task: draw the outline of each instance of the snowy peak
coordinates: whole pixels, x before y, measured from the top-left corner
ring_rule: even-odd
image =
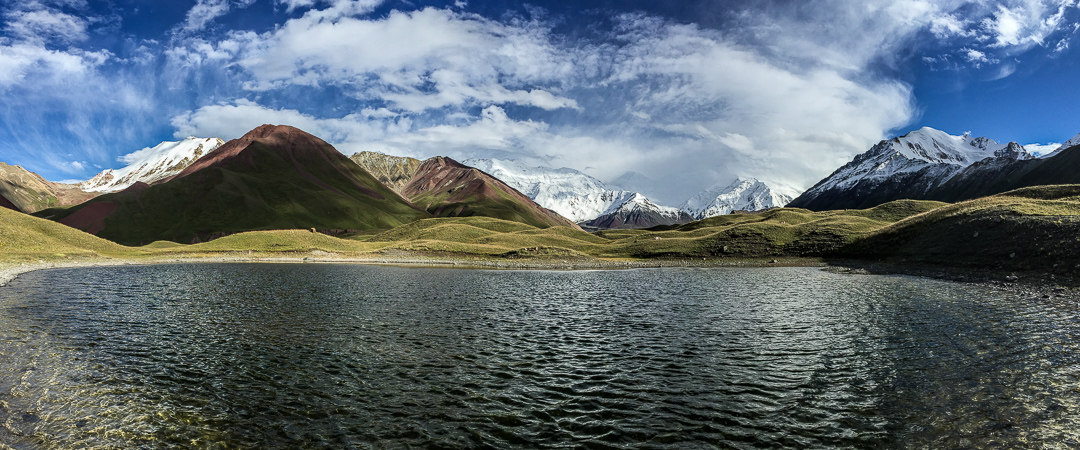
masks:
[[[939,173],[942,182],[958,171],[986,158],[1002,157],[1014,160],[1031,158],[1021,145],[1011,142],[1004,145],[986,137],[954,136],[933,128],[925,127],[899,137],[881,141],[866,152],[859,155],[808,191],[811,195],[830,189],[847,189],[865,180],[880,182],[896,175],[914,173],[930,168]]]
[[[715,216],[728,214],[737,210],[756,211],[776,207],[782,207],[791,201],[791,197],[777,192],[764,183],[754,178],[739,178],[727,185],[719,184],[696,195],[684,203],[680,209],[685,211],[697,220]]]
[[[474,167],[491,175],[524,194],[543,207],[550,209],[577,223],[588,221],[608,212],[622,203],[631,193],[610,190],[600,181],[575,169],[532,166],[515,160],[483,159],[467,159],[462,164]]]
[[[1059,151],[1060,150],[1066,149],[1080,144],[1080,134],[1078,134],[1071,138],[1059,147]]]
[[[672,225],[690,222],[694,219],[683,211],[676,208],[662,206],[658,205],[640,193],[630,193],[624,200],[604,214],[590,221],[584,223],[585,226],[604,229],[619,228],[646,228],[661,225]]]
[[[960,136],[953,136],[941,131],[928,127],[924,127],[901,136],[881,142],[870,151],[876,153],[894,153],[912,160],[919,160],[931,163],[942,163],[966,166],[991,156],[1006,146],[986,137],[978,137],[974,138],[967,134]]]
[[[681,215],[680,210],[676,208],[657,205],[641,193],[633,193],[621,204],[616,207],[612,212],[617,213],[629,213],[642,210],[645,211],[655,212],[664,217],[677,218]]]
[[[224,144],[223,139],[189,137],[181,141],[169,141],[163,142],[152,148],[145,148],[125,156],[120,159],[130,165],[120,169],[107,169],[79,186],[84,190],[90,192],[113,192],[120,191],[138,182],[149,184],[169,178],[178,174],[200,158],[208,154]]]

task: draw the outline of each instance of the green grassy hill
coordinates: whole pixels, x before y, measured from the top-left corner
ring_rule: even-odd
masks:
[[[136,256],[142,254],[139,250],[126,247],[72,228],[47,220],[31,216],[4,208],[0,208],[0,261],[10,262],[33,261],[44,259],[52,260],[70,257],[103,256]]]
[[[724,215],[676,226],[658,227],[646,230],[606,230],[598,234],[614,241],[596,256],[645,258],[662,257],[686,257],[695,258],[728,257],[811,256],[817,257],[832,256],[869,233],[910,215],[917,214],[945,205],[939,202],[902,200],[884,204],[868,210],[848,210],[817,212],[802,209],[784,208],[757,213]]]
[[[844,249],[843,253],[848,256],[871,259],[881,259],[902,263],[916,263],[1005,270],[1044,271],[1076,273],[1080,270],[1080,185],[1060,185],[1023,188],[992,196],[943,206],[924,213],[912,216],[875,231]]]

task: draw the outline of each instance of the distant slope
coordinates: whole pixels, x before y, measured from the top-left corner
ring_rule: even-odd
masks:
[[[516,221],[542,228],[554,226],[564,226],[574,229],[580,229],[577,225],[556,213],[537,204],[525,195],[481,170],[467,166],[445,157],[435,157],[422,162],[408,184],[402,190],[402,194],[415,205],[438,217],[458,217],[483,216]]]
[[[78,186],[83,190],[91,192],[115,192],[125,189],[138,182],[150,184],[165,180],[178,174],[200,158],[220,147],[226,142],[217,138],[201,138],[189,137],[181,141],[169,141],[163,142],[152,148],[145,148],[126,157],[130,164],[122,169],[107,169]]]
[[[48,208],[68,206],[78,204],[94,197],[99,194],[85,192],[75,185],[64,184],[47,181],[39,175],[29,171],[18,165],[12,166],[0,161],[0,195],[6,198],[23,212],[32,213]]]
[[[168,182],[151,186],[139,182],[118,193],[107,194],[68,210],[46,210],[40,215],[117,242],[131,245],[163,240],[187,243],[243,231],[304,228],[333,229],[385,229],[431,216],[415,208],[324,141],[293,127],[264,125],[235,140],[230,141],[212,153],[200,159]]]
[[[379,153],[366,151],[354,154],[349,158],[366,170],[382,184],[399,193],[409,182],[414,174],[420,166],[422,162],[416,158],[392,156]]]
[[[596,234],[609,239],[613,242],[599,249],[595,256],[649,258],[661,257],[694,258],[754,258],[779,256],[794,257],[821,257],[838,256],[845,246],[857,242],[868,234],[904,218],[946,205],[938,202],[902,200],[887,203],[871,209],[814,212],[803,209],[779,208],[757,213],[737,213],[717,216],[676,226],[662,226],[649,229],[619,230],[606,230]]]

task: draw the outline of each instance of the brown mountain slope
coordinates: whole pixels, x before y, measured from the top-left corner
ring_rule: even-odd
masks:
[[[105,195],[67,210],[46,210],[38,214],[123,244],[143,244],[163,239],[186,243],[244,231],[279,229],[361,230],[386,229],[431,216],[413,206],[400,196],[384,186],[325,141],[293,127],[264,125],[224,145],[214,152],[200,159],[171,180],[150,186],[140,182],[120,192]]]
[[[478,169],[463,165],[447,157],[434,157],[423,162],[401,192],[416,206],[423,209],[437,217],[455,217],[484,216],[520,222],[543,228],[554,226],[563,226],[580,230],[579,226],[551,210],[545,209],[505,183]]]
[[[416,158],[392,156],[374,152],[365,151],[353,154],[350,158],[383,184],[396,192],[401,193],[403,188],[408,184],[414,174],[420,166],[422,162]]]
[[[97,196],[99,194],[82,191],[78,186],[51,182],[46,180],[39,175],[29,171],[18,165],[12,166],[0,161],[0,195],[6,198],[23,212],[32,213],[48,208],[76,205]]]

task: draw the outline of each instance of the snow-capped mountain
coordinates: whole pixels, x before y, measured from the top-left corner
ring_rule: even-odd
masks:
[[[169,141],[163,142],[154,147],[140,150],[123,157],[123,161],[130,165],[120,169],[108,169],[79,185],[81,189],[90,192],[113,192],[122,190],[138,182],[150,184],[176,175],[200,158],[213,151],[225,143],[221,138],[201,138],[189,137],[181,141]]]
[[[545,208],[550,209],[577,223],[589,221],[609,212],[629,199],[635,193],[607,189],[601,181],[574,169],[531,166],[514,160],[485,159],[467,159],[463,164],[477,168],[493,176],[527,196]]]
[[[864,208],[900,198],[925,198],[929,192],[972,164],[990,158],[999,159],[1004,162],[1034,159],[1021,145],[1014,142],[1002,145],[986,137],[954,136],[932,128],[925,127],[899,137],[881,141],[866,152],[861,154],[791,202],[788,206],[819,210],[849,208]]]
[[[754,178],[739,178],[729,184],[718,184],[696,195],[685,202],[680,208],[698,220],[719,215],[724,215],[736,210],[755,211],[776,207],[783,207],[792,200],[790,196],[777,192],[764,183]]]
[[[582,224],[585,226],[605,229],[616,228],[646,228],[661,225],[671,225],[685,223],[693,221],[692,217],[684,211],[676,208],[657,205],[642,194],[634,193],[624,201],[598,217]]]

